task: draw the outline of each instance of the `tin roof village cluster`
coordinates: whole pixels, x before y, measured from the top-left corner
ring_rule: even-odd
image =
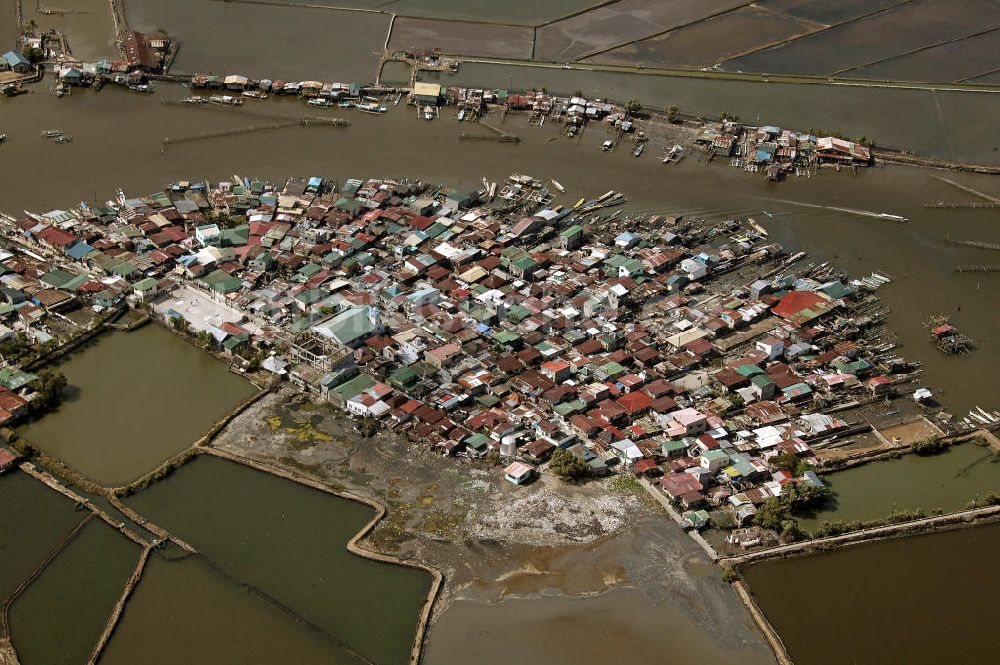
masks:
[[[792,483],[820,484],[815,473],[773,468],[771,458],[782,453],[812,461],[815,446],[851,429],[838,407],[886,396],[911,368],[874,335],[881,311],[870,291],[887,280],[879,275],[854,282],[783,252],[753,220],[714,224],[663,215],[626,219],[600,213],[600,201],[621,200],[614,192],[573,206],[552,206],[540,181],[514,175],[493,202],[486,190],[462,191],[406,181],[348,179],[342,185],[316,177],[272,184],[237,177],[217,184],[179,182],[155,194],[2,221],[8,247],[0,257],[0,342],[20,335],[39,345],[124,301],[206,334],[212,347],[238,366],[279,376],[371,423],[400,432],[449,456],[502,456],[511,483],[528,483],[559,447],[581,459],[595,476],[617,466],[648,478],[698,526],[705,524],[712,506],[748,520],[760,504]],[[0,372],[0,417],[6,420],[24,410],[32,376],[9,363]]]

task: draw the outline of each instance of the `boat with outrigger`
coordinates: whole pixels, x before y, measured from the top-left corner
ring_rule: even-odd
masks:
[[[224,106],[239,106],[243,104],[243,98],[226,95],[209,96],[209,103]]]
[[[356,107],[359,111],[376,114],[381,114],[386,112],[387,108],[375,102],[366,102],[357,104]]]
[[[255,100],[265,100],[268,98],[267,94],[261,91],[257,90],[247,90],[242,93],[243,97]]]
[[[307,103],[308,105],[317,108],[332,108],[335,104],[334,100],[323,98],[312,98]]]

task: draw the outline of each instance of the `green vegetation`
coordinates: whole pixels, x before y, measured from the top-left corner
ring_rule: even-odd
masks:
[[[754,525],[777,532],[784,542],[792,542],[801,539],[805,535],[800,529],[792,514],[796,511],[818,506],[827,501],[830,495],[830,490],[826,487],[817,487],[801,483],[790,484],[784,487],[781,496],[768,498],[758,509],[753,518]]]
[[[794,475],[799,476],[803,475],[806,471],[815,470],[815,467],[801,459],[793,453],[782,453],[770,459],[770,463],[775,469],[788,471]]]
[[[196,335],[196,343],[201,347],[205,349],[212,349],[215,345],[215,338],[206,330],[199,330]]]
[[[898,524],[927,517],[924,509],[918,508],[914,510],[906,510],[894,513],[886,518],[864,521],[844,521],[822,522],[812,534],[812,538],[821,538],[840,535],[860,530]]]
[[[725,568],[722,573],[722,580],[728,584],[732,584],[740,580],[740,575],[735,569],[731,568]]]
[[[581,459],[564,449],[557,449],[553,454],[549,464],[550,470],[558,476],[568,480],[578,480],[586,476],[589,472],[589,466]]]
[[[45,56],[44,52],[41,48],[28,46],[25,46],[22,50],[22,55],[32,64],[37,64],[43,61]]]
[[[974,499],[969,502],[967,508],[972,509],[1000,505],[1000,493],[995,492],[991,492],[980,498]]]
[[[43,412],[57,407],[63,398],[63,392],[68,384],[66,377],[61,373],[51,369],[44,369],[39,373],[35,388],[35,395],[31,403],[36,411]]]
[[[190,334],[190,326],[187,320],[180,316],[178,316],[171,319],[170,322],[171,327],[176,331],[185,334]]]
[[[664,111],[666,115],[666,118],[669,123],[676,123],[679,119],[679,108],[673,105],[665,107]]]
[[[633,114],[637,113],[642,110],[642,105],[640,100],[636,98],[632,98],[626,103],[625,107],[628,112]]]
[[[945,450],[949,445],[940,438],[927,438],[915,442],[912,446],[912,450],[916,455],[928,456],[940,453]]]

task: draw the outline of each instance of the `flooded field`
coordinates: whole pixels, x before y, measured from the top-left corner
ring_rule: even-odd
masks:
[[[225,365],[188,342],[153,323],[132,332],[103,333],[57,366],[69,380],[68,395],[58,410],[24,427],[21,434],[35,445],[59,457],[95,481],[112,486],[126,484],[174,454],[188,447],[222,414],[255,391],[250,383],[227,370]]]
[[[346,542],[365,526],[372,516],[372,508],[211,457],[194,461],[130,500],[130,506],[192,544],[215,566],[237,583],[247,584],[379,665],[406,663],[412,647],[418,616],[430,586],[430,576],[421,570],[366,560],[345,550]]]
[[[908,455],[898,459],[875,462],[840,472],[824,476],[834,493],[833,505],[819,512],[799,517],[800,526],[806,531],[811,531],[823,521],[862,521],[884,518],[895,512],[922,509],[929,514],[934,509],[950,511],[966,507],[968,502],[1000,489],[1000,457],[990,449],[968,443],[951,447],[939,454],[927,457]]]
[[[527,27],[490,25],[481,23],[400,17],[396,17],[389,45],[391,50],[421,51],[438,49],[443,53],[507,58],[530,59],[532,54],[533,29]]]
[[[70,48],[73,55],[85,62],[94,62],[106,58],[111,60],[120,58],[120,54],[115,44],[114,26],[109,9],[108,0],[49,0],[33,2],[29,0],[21,0],[24,14],[23,21],[27,23],[34,21],[41,33],[51,29],[59,30],[67,35]],[[50,9],[54,12],[49,14],[43,12]]]
[[[994,629],[997,592],[1000,587],[1000,569],[994,563],[1000,543],[1000,523],[925,536],[873,543],[821,555],[761,563],[743,571],[764,613],[781,636],[796,665],[825,665],[893,663],[970,665],[995,661],[995,646],[990,636]]]
[[[499,4],[490,0],[289,0],[281,4],[305,4],[372,9],[402,17],[406,16],[486,22],[494,24],[536,25],[552,21],[595,5],[600,4],[600,0],[549,0],[541,4],[535,0],[509,0]]]
[[[742,0],[709,0],[693,3],[682,0],[622,0],[580,15],[539,28],[536,35],[535,59],[544,61],[567,62],[590,56],[597,52],[617,47],[626,42],[643,39],[672,28],[704,18],[715,13],[747,4]]]
[[[67,547],[55,557],[42,573],[12,605],[10,616],[12,639],[21,665],[78,665],[87,661],[105,626],[105,622],[138,560],[139,548],[100,520],[91,521]],[[53,628],[58,626],[58,638],[54,639]]]
[[[1000,18],[1000,6],[990,0],[959,0],[942,4],[933,0],[915,0],[862,20],[843,24],[780,46],[728,61],[724,65],[725,70],[761,72],[778,74],[831,75],[913,49],[973,34],[997,23]]]
[[[812,31],[816,25],[791,16],[777,14],[752,5],[734,11],[606,52],[587,60],[589,62],[619,65],[640,65],[673,68],[698,68],[711,66],[721,61],[773,43]]]
[[[922,81],[962,81],[983,73],[996,70],[1000,65],[997,55],[1000,51],[1000,30],[995,29],[988,33],[891,59],[869,66],[863,66],[846,73],[845,76],[880,80],[888,79]]]
[[[48,489],[45,485],[24,473],[14,471],[0,475],[0,573],[0,604],[24,581],[51,550],[84,519],[85,514],[74,510],[72,502]]]
[[[223,578],[199,557],[170,561],[154,556],[150,561],[140,583],[135,589],[116,631],[100,660],[101,665],[133,665],[139,659],[147,665],[175,665],[179,663],[212,663],[216,665],[280,665],[291,662],[303,665],[359,665],[364,662],[339,647],[326,636],[289,616],[273,603]]]
[[[212,0],[177,0],[170,2],[155,0],[129,0],[126,4],[128,18],[131,28],[142,31],[164,30],[182,43],[171,71],[190,73],[243,74],[249,77],[293,80],[314,79],[347,82],[374,80],[377,63],[386,39],[390,16],[383,14],[364,12],[346,12],[306,7],[219,2]]]
[[[908,0],[839,0],[835,2],[816,2],[812,0],[762,0],[754,4],[775,12],[784,13],[821,24],[831,25],[858,18],[862,16],[898,5],[905,4]]]

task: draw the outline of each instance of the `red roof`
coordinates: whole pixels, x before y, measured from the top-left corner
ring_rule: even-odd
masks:
[[[638,414],[648,409],[653,402],[653,398],[644,392],[640,391],[634,391],[620,397],[616,400],[618,404],[626,410],[630,414]]]
[[[634,471],[638,473],[646,473],[659,468],[656,462],[650,459],[641,459],[634,464],[633,467]]]
[[[703,488],[702,484],[690,473],[681,472],[667,475],[662,478],[660,482],[663,489],[671,498],[676,498],[689,492],[700,492]]]
[[[51,226],[44,229],[37,234],[37,237],[49,244],[56,247],[65,248],[71,245],[77,241],[77,236],[52,226]]]
[[[809,291],[792,291],[784,296],[778,304],[772,308],[772,312],[776,315],[782,318],[790,318],[805,309],[811,308],[815,305],[822,302],[827,302],[827,299],[815,292]]]

